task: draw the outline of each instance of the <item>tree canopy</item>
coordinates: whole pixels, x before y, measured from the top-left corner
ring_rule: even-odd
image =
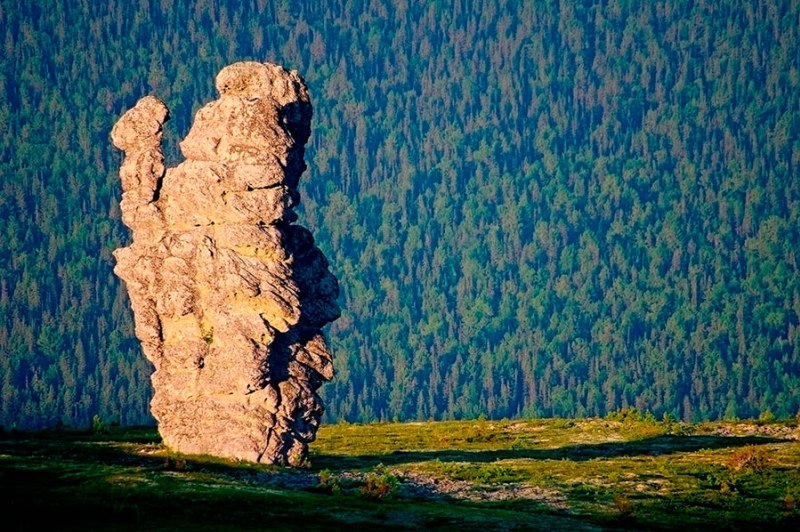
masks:
[[[330,420],[599,415],[625,406],[692,419],[796,414],[800,408],[800,281],[797,246],[800,241],[800,3],[784,0],[714,2],[710,0],[453,1],[335,0],[328,2],[181,0],[122,2],[0,0],[0,363],[0,425],[7,427],[86,426],[94,414],[123,423],[149,422],[149,367],[140,352],[124,287],[114,275],[112,251],[130,239],[119,218],[119,155],[107,139],[113,122],[142,96],[156,93],[174,110],[166,144],[173,164],[194,112],[213,96],[213,77],[224,65],[239,60],[274,61],[299,70],[310,85],[315,112],[299,221],[311,229],[342,285],[343,317],[329,328],[338,375],[323,391]]]

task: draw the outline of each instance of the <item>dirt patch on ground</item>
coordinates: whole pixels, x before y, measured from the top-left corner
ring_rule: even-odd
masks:
[[[444,497],[477,502],[483,502],[513,500],[528,500],[541,503],[555,510],[569,510],[566,498],[558,492],[522,483],[505,483],[497,485],[477,485],[467,481],[455,480],[435,477],[424,473],[411,471],[392,471],[402,480],[401,494],[406,496],[422,498],[437,498]]]

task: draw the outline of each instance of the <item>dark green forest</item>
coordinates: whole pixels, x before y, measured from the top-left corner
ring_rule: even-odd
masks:
[[[628,407],[689,419],[796,415],[800,409],[800,42],[800,3],[789,0],[616,0],[542,1],[479,0],[187,1],[0,0],[0,427],[87,426],[94,415],[123,424],[149,423],[149,365],[139,351],[124,285],[112,274],[114,249],[130,242],[118,210],[120,153],[112,148],[108,135],[115,120],[145,94],[157,94],[173,109],[166,140],[169,161],[178,162],[177,141],[186,134],[194,112],[214,96],[214,76],[227,63],[247,59],[277,62],[300,71],[310,85],[315,115],[301,190],[300,222],[311,229],[341,283],[343,317],[327,329],[336,355],[337,378],[323,388],[328,421],[488,417],[593,416]]]

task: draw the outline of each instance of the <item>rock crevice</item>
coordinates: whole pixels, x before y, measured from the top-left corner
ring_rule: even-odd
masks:
[[[165,444],[178,451],[266,463],[298,465],[305,459],[308,443],[313,441],[323,409],[316,389],[333,377],[332,356],[320,328],[339,317],[338,283],[308,230],[296,224],[297,182],[305,169],[304,148],[310,134],[311,105],[306,85],[297,73],[269,63],[244,62],[228,66],[217,75],[216,84],[220,97],[201,108],[180,148],[186,160],[173,168],[166,168],[162,148],[163,124],[170,118],[166,105],[156,97],[146,96],[120,118],[111,132],[112,143],[125,154],[120,170],[123,191],[121,207],[123,221],[132,231],[132,245],[115,250],[115,272],[126,284],[143,353],[154,364],[152,411]]]

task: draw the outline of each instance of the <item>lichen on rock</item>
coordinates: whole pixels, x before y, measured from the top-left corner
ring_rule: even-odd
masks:
[[[306,84],[297,73],[269,63],[243,62],[224,67],[215,80],[220,97],[201,108],[180,148],[186,160],[174,168],[166,168],[162,148],[163,126],[170,116],[166,105],[156,97],[146,96],[120,118],[111,132],[112,143],[126,153],[120,170],[123,191],[121,207],[123,221],[132,231],[133,243],[115,251],[115,273],[125,281],[135,318],[135,332],[148,359],[154,364],[152,411],[165,444],[178,451],[266,463],[300,465],[306,457],[308,443],[313,441],[323,410],[317,389],[333,377],[332,356],[320,328],[339,317],[338,284],[308,230],[296,224],[297,182],[305,169],[304,148],[309,136],[312,109]]]

